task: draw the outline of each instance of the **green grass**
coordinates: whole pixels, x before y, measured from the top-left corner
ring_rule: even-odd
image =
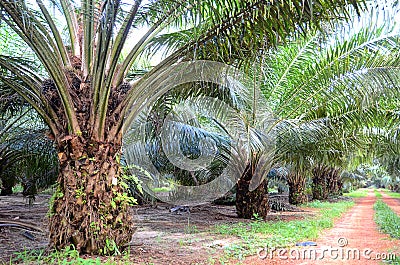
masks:
[[[10,260],[8,264],[35,264],[51,265],[55,264],[62,265],[124,265],[132,264],[129,260],[129,251],[123,256],[119,256],[104,258],[96,257],[98,258],[81,258],[76,250],[67,247],[64,251],[54,251],[50,253],[45,254],[45,250],[33,250],[16,253],[14,257]]]
[[[385,193],[389,196],[393,198],[399,198],[400,200],[400,193],[388,191],[385,191]]]
[[[400,257],[397,257],[393,260],[387,261],[388,264],[399,265],[400,263]]]
[[[378,190],[374,189],[374,193],[377,198],[382,198],[382,195]]]
[[[172,190],[171,188],[167,187],[161,187],[159,188],[153,188],[152,191],[156,193],[163,192],[168,192]]]
[[[375,221],[380,229],[380,230],[394,238],[400,239],[400,217],[385,203],[381,200],[379,200],[374,204],[375,216]]]
[[[400,239],[400,217],[385,203],[381,200],[379,200],[374,204],[375,216],[375,221],[381,231],[389,235],[394,238]],[[400,257],[396,257],[396,259],[392,260],[388,260],[386,263],[396,265],[400,264]]]
[[[22,185],[18,184],[16,185],[12,188],[13,193],[16,194],[14,193],[19,193],[23,192],[23,188]]]
[[[305,205],[305,206],[319,209],[319,215],[312,217],[306,217],[300,220],[286,221],[256,221],[249,223],[240,223],[232,225],[218,225],[215,229],[218,234],[231,235],[239,237],[242,241],[226,248],[227,254],[236,258],[241,259],[249,255],[254,255],[259,248],[270,247],[284,247],[293,246],[296,242],[317,239],[322,230],[333,227],[334,219],[341,216],[347,210],[355,204],[351,201],[333,203],[316,201]]]
[[[368,193],[369,192],[365,189],[358,189],[349,193],[344,193],[343,195],[348,197],[357,198],[366,197]]]

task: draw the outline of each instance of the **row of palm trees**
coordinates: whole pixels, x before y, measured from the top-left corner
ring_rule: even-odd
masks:
[[[329,36],[324,35],[320,32],[310,32],[307,36],[298,38],[274,49],[266,56],[262,58],[262,88],[265,96],[270,104],[269,109],[276,117],[276,125],[274,129],[276,135],[275,156],[276,166],[285,166],[290,173],[285,177],[289,188],[289,201],[294,204],[300,204],[307,201],[307,183],[311,181],[314,199],[325,199],[330,195],[340,194],[343,183],[341,179],[342,174],[356,169],[359,164],[371,162],[378,157],[394,159],[398,158],[397,139],[398,117],[396,99],[399,91],[398,72],[399,38],[398,34],[389,23],[380,26],[369,24],[360,28],[338,33],[335,29],[325,31]],[[242,201],[237,201],[238,215],[249,218],[255,214],[264,212],[265,204],[253,205],[265,190],[263,187],[252,199],[248,192],[244,197],[253,202],[252,208],[247,207],[248,213],[243,213]],[[393,180],[398,177],[394,173]]]
[[[41,0],[37,0],[34,6],[21,0],[11,1],[0,0],[0,17],[28,49],[41,64],[37,69],[29,68],[21,57],[0,55],[0,84],[17,92],[24,102],[34,108],[48,126],[55,141],[58,163],[58,186],[50,214],[50,244],[59,249],[71,244],[81,253],[111,253],[131,239],[134,227],[130,205],[132,201],[126,199],[120,160],[124,117],[129,110],[138,113],[150,102],[158,102],[160,94],[149,84],[176,62],[197,59],[215,60],[240,67],[253,78],[268,103],[264,106],[249,105],[250,114],[243,122],[250,133],[250,139],[261,139],[261,144],[253,144],[242,166],[243,170],[238,182],[237,207],[239,216],[253,217],[255,213],[265,216],[268,208],[267,179],[261,178],[268,173],[265,156],[271,157],[262,136],[273,134],[276,141],[273,162],[290,170],[287,180],[289,185],[291,202],[300,204],[306,200],[304,189],[307,175],[314,170],[319,177],[332,169],[336,176],[356,160],[351,157],[366,159],[379,141],[379,133],[366,134],[381,126],[389,137],[397,124],[396,97],[399,39],[395,36],[389,36],[385,27],[366,28],[345,38],[329,36],[337,30],[335,26],[370,8],[365,1],[355,1],[349,6],[347,0],[311,1],[206,1],[189,0],[182,3],[166,0],[144,2],[137,0],[129,4],[119,1],[50,1],[63,17],[62,24]],[[166,55],[161,62],[147,71],[134,71],[133,65],[159,48],[165,49]],[[133,27],[146,27],[146,33],[132,46],[128,34]],[[263,115],[263,110],[275,115],[275,126],[267,126],[255,118]],[[263,172],[257,181],[258,186],[252,188],[251,180],[257,172]],[[192,93],[205,94],[201,89]]]
[[[52,140],[46,136],[48,129],[41,119],[36,113],[16,91],[2,82],[0,86],[1,93],[0,106],[0,163],[1,173],[0,177],[1,189],[0,195],[11,195],[14,187],[18,184],[22,185],[24,195],[33,199],[39,190],[45,189],[53,185],[57,177],[57,159]],[[11,29],[4,24],[0,25],[0,50],[3,60],[10,56],[22,55],[26,52],[28,48],[20,42],[18,42],[18,37]],[[30,69],[35,70],[39,70],[33,59],[34,58],[29,56],[20,59],[21,63]],[[22,80],[18,81],[22,84]]]
[[[21,185],[23,189],[22,194],[33,200],[39,189],[42,190],[54,185],[57,175],[57,160],[55,150],[52,142],[46,135],[47,129],[42,122],[35,122],[35,117],[29,117],[26,111],[14,117],[3,117],[0,121],[0,150],[1,156],[0,161],[1,179],[1,191],[0,195],[9,195],[13,193],[13,189],[17,183]]]

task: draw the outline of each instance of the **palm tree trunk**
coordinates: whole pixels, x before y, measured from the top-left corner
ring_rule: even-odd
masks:
[[[306,177],[302,174],[301,174],[297,172],[289,174],[288,178],[289,192],[289,203],[296,205],[306,203],[308,200],[305,190],[306,188]]]
[[[67,136],[58,143],[60,167],[58,179],[59,186],[54,196],[54,200],[50,209],[50,245],[60,249],[72,244],[80,253],[99,254],[111,254],[119,251],[116,246],[121,246],[129,242],[134,231],[133,218],[130,208],[129,198],[119,183],[121,179],[122,173],[118,160],[121,143],[120,138],[112,143],[102,143],[91,140],[86,140],[81,137],[71,137]]]
[[[340,173],[339,169],[319,165],[313,169],[313,198],[320,200],[326,200],[329,195],[341,195],[342,183],[340,177]]]
[[[327,175],[327,188],[330,194],[333,195],[341,195],[342,193],[342,183],[339,170],[334,168],[330,168],[329,172]]]
[[[9,174],[10,173],[4,172],[3,173],[4,175],[0,177],[2,187],[1,185],[1,187],[0,196],[4,196],[11,195],[13,192],[12,188],[16,185],[17,181],[16,177]]]
[[[254,171],[250,163],[246,168],[244,173],[237,183],[236,202],[236,209],[238,217],[250,219],[256,216],[265,219],[267,215],[269,209],[268,196],[268,180],[264,179],[261,183],[255,190],[251,191],[249,189],[250,183],[253,176]]]
[[[313,169],[312,174],[313,174],[312,179],[313,183],[312,184],[313,199],[320,200],[325,200],[327,199],[329,194],[328,187],[327,178],[327,174],[329,174],[329,169],[321,165],[318,165]]]

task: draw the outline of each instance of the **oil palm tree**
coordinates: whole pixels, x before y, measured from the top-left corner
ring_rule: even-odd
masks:
[[[369,159],[365,164],[373,165],[369,171],[374,173],[372,175],[376,184],[385,186],[395,191],[399,191],[399,171],[400,167],[399,160],[399,146],[398,130],[400,122],[397,109],[393,111],[393,115],[380,115],[379,120],[380,121],[365,128],[363,131],[366,137],[368,137],[370,146],[370,154]],[[382,101],[387,107],[393,104],[393,100],[386,98]],[[364,171],[368,172],[368,168]]]
[[[10,195],[14,186],[19,183],[24,187],[23,195],[33,199],[39,189],[47,188],[54,184],[57,176],[57,170],[56,155],[53,143],[46,135],[47,128],[34,113],[31,108],[23,108],[22,113],[17,113],[14,105],[12,113],[3,113],[0,122],[0,150],[1,154],[0,165],[1,195]],[[8,107],[18,102],[7,103]],[[14,98],[9,98],[9,100],[14,100]]]
[[[16,129],[17,133],[12,133],[13,127],[6,119],[1,119],[1,130],[0,137],[1,141],[0,148],[1,155],[0,164],[0,169],[1,191],[0,195],[10,195],[13,193],[12,189],[18,182],[18,176],[15,171],[16,167],[15,167],[19,160],[24,159],[25,155],[17,149],[11,147],[12,143],[14,143],[15,139],[12,139],[16,136],[22,131]],[[22,117],[17,117],[17,121]],[[18,127],[17,125],[13,128]]]
[[[38,189],[44,189],[49,187],[55,183],[57,175],[56,155],[52,140],[47,137],[48,129],[36,112],[14,89],[3,82],[0,82],[1,99],[0,100],[0,123],[1,130],[0,134],[1,158],[0,177],[2,181],[1,195],[8,195],[12,193],[12,189],[15,184],[19,183],[24,187],[23,195],[33,198],[36,194]],[[17,34],[9,27],[4,23],[0,25],[0,54],[6,57],[13,55],[16,60],[22,65],[28,68],[36,71],[40,71],[39,64],[35,63],[34,53],[27,52],[29,49],[27,45],[20,42]],[[23,86],[23,80],[12,80]],[[25,58],[16,58],[22,54]]]
[[[396,74],[399,64],[398,58],[399,50],[399,37],[386,26],[371,26],[349,34],[339,33],[336,38],[325,39],[320,33],[311,34],[303,40],[295,39],[292,45],[286,45],[266,57],[264,69],[265,75],[264,94],[275,106],[275,114],[278,118],[277,159],[287,164],[291,171],[288,177],[291,203],[302,203],[306,201],[305,188],[306,178],[317,164],[332,167],[344,167],[353,153],[367,152],[370,147],[369,141],[364,132],[365,128],[388,122],[396,125],[395,103],[382,100],[386,97],[391,99],[396,98],[399,84]]]
[[[317,25],[319,21],[329,20],[333,17],[348,17],[348,0],[312,1],[186,1],[182,3],[167,0],[144,2],[137,0],[128,5],[120,1],[102,1],[84,0],[80,2],[63,0],[53,2],[63,16],[68,35],[64,38],[56,20],[42,0],[37,0],[36,8],[32,8],[24,1],[1,1],[0,5],[1,19],[10,26],[33,51],[44,68],[47,75],[28,69],[12,58],[0,57],[2,73],[0,80],[14,89],[38,112],[49,127],[56,141],[59,164],[58,190],[55,195],[50,220],[50,244],[58,249],[72,243],[80,253],[110,253],[130,240],[134,229],[133,218],[129,207],[131,203],[121,185],[121,170],[119,164],[122,136],[123,118],[132,102],[139,106],[147,100],[151,101],[158,94],[145,86],[138,85],[159,74],[161,70],[180,60],[191,60],[199,50],[203,50],[206,58],[223,58],[225,62],[236,63],[244,59],[243,54],[251,55],[266,44],[271,45],[285,39],[287,35],[300,29],[306,30],[311,23]],[[176,47],[171,54],[133,85],[126,79],[133,63],[137,61],[148,43],[163,31],[172,28],[185,28],[197,33]],[[132,28],[146,26],[146,32],[134,45],[129,46],[128,35]],[[216,49],[215,39],[225,42],[223,57]],[[359,1],[350,1],[357,11],[363,7]],[[126,53],[122,54],[123,48],[128,49]],[[23,85],[14,80],[21,80]]]

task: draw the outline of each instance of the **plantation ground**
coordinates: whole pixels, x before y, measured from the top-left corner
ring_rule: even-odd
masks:
[[[282,260],[277,258],[261,260],[256,254],[240,261],[227,255],[225,250],[240,245],[241,238],[233,235],[221,235],[215,230],[215,225],[223,225],[234,226],[239,223],[248,223],[253,221],[236,218],[234,206],[227,206],[205,205],[191,208],[191,212],[178,214],[169,212],[170,205],[159,204],[155,206],[146,206],[136,207],[137,229],[130,247],[130,256],[126,255],[122,258],[101,258],[103,262],[115,260],[123,262],[119,264],[234,264],[238,263],[247,264],[380,264],[379,261],[370,260],[356,261],[326,259],[318,262],[307,260]],[[364,249],[369,248],[376,253],[386,253],[390,250],[400,256],[400,243],[379,232],[373,218],[374,212],[372,207],[377,199],[371,189],[366,198],[357,198],[355,206],[336,221],[334,227],[325,231],[316,241],[319,248],[326,246],[338,247],[338,238],[345,238],[348,243],[345,247]],[[0,197],[0,220],[16,220],[30,223],[46,230],[46,218],[48,195],[40,195],[32,206],[28,206],[21,195],[4,197]],[[47,243],[47,236],[42,233],[34,233],[35,240],[33,241],[21,235],[22,231],[14,228],[1,228],[0,233],[0,257],[5,263],[14,252],[20,252],[26,249],[44,249]],[[319,216],[320,212],[314,208],[303,208],[303,212],[270,213],[268,220],[301,220],[307,217]],[[383,193],[383,201],[387,203],[399,214],[400,200],[388,197]],[[27,260],[20,253],[20,260]],[[233,251],[240,252],[241,248]]]
[[[372,190],[370,190],[365,198],[356,198],[356,205],[352,208],[338,220],[333,228],[328,230],[316,241],[317,247],[309,247],[308,250],[313,249],[317,251],[316,259],[322,258],[322,250],[331,248],[333,250],[332,255],[328,251],[324,253],[324,258],[320,260],[314,260],[307,258],[296,258],[297,251],[294,251],[292,256],[288,254],[282,255],[284,259],[276,257],[273,260],[269,259],[262,260],[257,256],[250,257],[244,262],[247,264],[349,264],[353,265],[360,264],[382,264],[382,258],[391,252],[398,257],[400,256],[400,241],[392,239],[387,235],[379,232],[377,226],[374,221],[374,213],[373,206],[377,199]],[[383,197],[383,201],[393,208],[400,210],[400,200],[391,198],[382,193]],[[360,250],[360,257],[346,253],[354,250]],[[301,253],[306,248],[295,248]],[[346,252],[341,256],[341,248]]]
[[[171,206],[166,204],[158,204],[154,206],[141,206],[135,207],[135,213],[137,229],[131,244],[129,261],[137,264],[208,264],[224,260],[224,249],[238,240],[236,237],[220,235],[214,231],[214,226],[220,224],[232,224],[242,222],[252,222],[249,220],[237,218],[234,206],[218,206],[209,204],[191,208],[190,213],[171,213],[169,210]],[[15,220],[29,223],[37,226],[46,231],[47,226],[46,221],[47,206],[50,195],[39,195],[32,206],[28,206],[26,200],[20,195],[0,197],[0,220]],[[34,233],[35,241],[30,240],[22,235],[22,230],[14,228],[0,228],[0,258],[3,262],[7,262],[13,253],[33,249],[44,249],[47,244],[47,235],[40,233]],[[300,212],[291,212],[271,213],[267,220],[289,220],[300,219],[314,214],[310,208]],[[105,261],[111,258],[101,258]],[[21,259],[26,259],[20,254]]]

